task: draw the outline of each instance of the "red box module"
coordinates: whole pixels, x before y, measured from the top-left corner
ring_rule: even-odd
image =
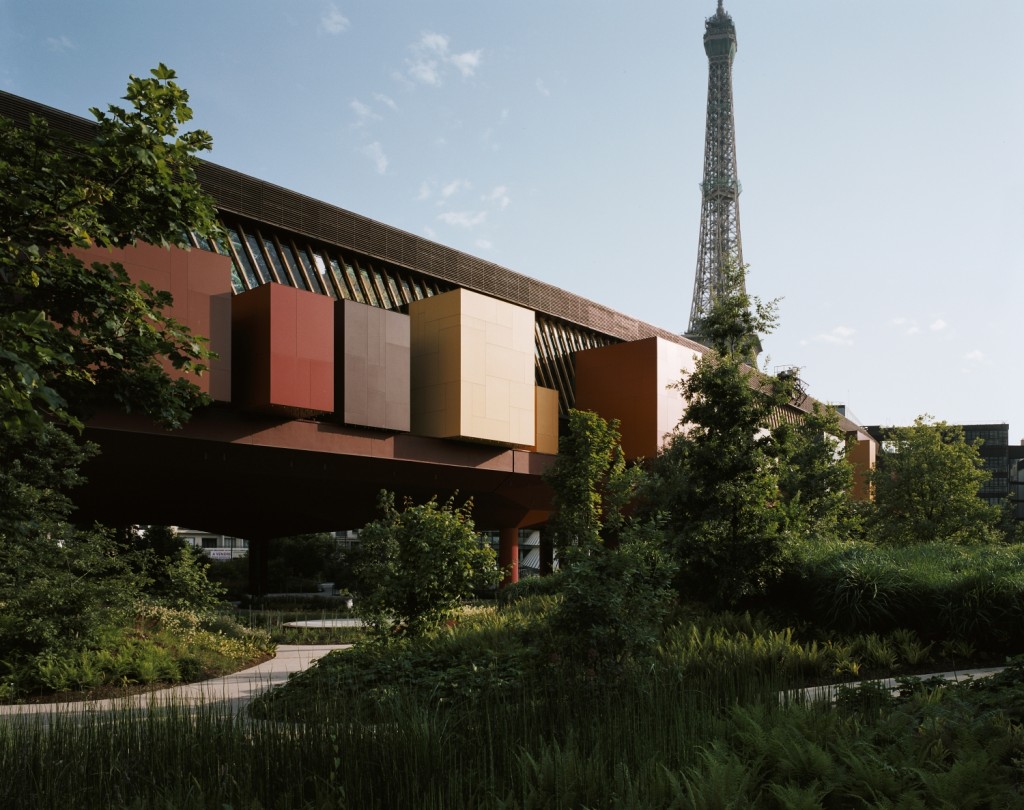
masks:
[[[234,353],[233,401],[242,407],[297,416],[307,416],[334,411],[334,302],[331,298],[277,284],[267,284],[235,296],[232,303],[232,337]]]

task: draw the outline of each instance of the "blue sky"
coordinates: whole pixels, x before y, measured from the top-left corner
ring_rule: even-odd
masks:
[[[213,161],[501,264],[676,332],[687,328],[696,258],[707,68],[701,37],[716,0],[516,0],[215,0],[144,1],[0,0],[0,88],[80,115],[118,99],[130,73],[141,74],[162,61],[175,69],[192,96],[196,122],[214,136]],[[726,0],[740,38],[734,77],[742,229],[750,290],[764,299],[781,298],[779,329],[763,341],[768,367],[799,365],[814,397],[848,406],[863,423],[905,424],[924,412],[952,422],[1010,422],[1012,442],[1024,438],[1024,341],[1019,340],[1024,282],[1024,4],[1017,0]]]

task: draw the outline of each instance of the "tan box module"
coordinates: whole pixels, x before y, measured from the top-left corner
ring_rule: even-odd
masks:
[[[411,321],[411,429],[416,435],[477,440],[512,446],[532,447],[536,441],[535,357],[534,316],[533,311],[464,289],[412,302],[408,307]]]

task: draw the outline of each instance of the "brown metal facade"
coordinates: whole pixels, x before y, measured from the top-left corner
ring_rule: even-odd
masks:
[[[217,204],[227,237],[218,244],[193,242],[197,246],[232,258],[232,285],[237,294],[273,281],[342,300],[350,300],[389,310],[402,310],[409,302],[462,287],[533,310],[536,314],[536,383],[559,392],[559,412],[564,416],[574,404],[574,372],[572,354],[578,350],[655,336],[699,350],[700,346],[682,336],[625,315],[590,300],[484,260],[309,197],[211,163],[200,161],[196,175]],[[54,128],[81,140],[91,137],[94,125],[88,120],[0,91],[0,114],[25,123],[31,113],[46,118]]]

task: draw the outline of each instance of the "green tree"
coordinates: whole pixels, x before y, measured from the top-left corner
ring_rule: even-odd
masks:
[[[105,630],[126,620],[141,594],[143,583],[111,531],[77,529],[68,521],[74,508],[66,493],[80,482],[79,466],[95,448],[80,446],[70,435],[50,424],[32,434],[0,431],[0,535],[0,664],[16,667],[27,658],[46,652],[61,653],[93,644]]]
[[[396,509],[393,494],[382,490],[378,502],[383,517],[366,525],[360,532],[360,548],[356,565],[356,574],[362,584],[361,593],[364,617],[382,634],[421,635],[452,617],[475,589],[496,585],[501,576],[493,550],[479,539],[471,517],[471,500],[458,507],[452,500],[440,505],[434,498],[423,504],[406,503],[402,510]]]
[[[967,443],[962,428],[923,415],[917,418],[912,426],[889,428],[872,479],[875,495],[875,506],[869,522],[871,535],[880,541],[901,544],[939,541],[963,543],[988,542],[999,538],[1000,508],[988,505],[978,497],[979,489],[989,477],[978,451],[978,445]]]
[[[840,426],[839,417],[835,407],[816,404],[796,423],[784,425],[775,432],[782,446],[779,483],[781,498],[781,506],[785,513],[787,534],[794,537],[818,538],[845,536],[855,523],[852,498],[853,468],[847,459],[848,441]]]
[[[568,431],[560,438],[558,455],[555,463],[544,476],[553,491],[554,514],[548,525],[562,567],[569,565],[580,555],[586,555],[606,542],[615,545],[625,524],[625,510],[636,494],[642,472],[640,468],[627,466],[621,447],[617,420],[607,421],[591,411],[570,410]]]
[[[208,578],[210,563],[200,550],[189,545],[169,527],[152,525],[140,531],[133,527],[128,533],[124,546],[130,564],[143,580],[143,595],[150,600],[170,607],[205,612],[211,611],[223,600],[224,588]]]
[[[95,407],[111,405],[144,412],[171,426],[180,424],[203,398],[195,384],[167,376],[163,363],[185,370],[200,370],[207,354],[200,340],[164,312],[172,302],[169,294],[132,282],[120,264],[85,263],[71,251],[94,246],[117,248],[139,242],[186,246],[188,229],[206,238],[218,235],[215,208],[194,177],[195,153],[211,148],[207,132],[178,132],[191,117],[187,93],[174,82],[175,73],[161,65],[147,78],[131,77],[126,95],[130,108],[110,106],[106,112],[93,110],[98,126],[90,141],[71,140],[34,116],[25,127],[0,117],[0,648],[8,665],[20,655],[56,653],[91,643],[104,628],[125,619],[139,597],[143,583],[119,539],[107,530],[75,530],[68,493],[80,480],[79,466],[95,447],[79,445],[67,428],[78,428]]]
[[[653,651],[660,637],[660,629],[675,597],[670,585],[676,568],[665,551],[661,529],[655,522],[637,523],[628,516],[628,509],[638,493],[643,477],[642,467],[628,467],[621,449],[617,420],[608,422],[593,412],[571,410],[567,433],[560,438],[558,459],[545,477],[552,489],[555,514],[549,525],[559,554],[561,602],[552,621],[559,647],[593,668]]]
[[[729,272],[730,289],[716,300],[700,331],[709,340],[710,348],[678,386],[687,403],[683,421],[653,465],[648,493],[649,507],[664,515],[680,567],[676,582],[683,594],[721,606],[733,604],[744,596],[761,591],[780,564],[786,524],[780,478],[785,446],[778,429],[771,429],[773,412],[790,402],[799,390],[795,374],[768,375],[747,364],[759,342],[758,331],[769,331],[776,322],[777,302],[765,304],[745,293],[742,269]]]
[[[760,336],[773,332],[778,322],[778,299],[767,302],[746,293],[747,268],[728,261],[722,269],[722,289],[715,298],[710,309],[698,322],[695,329],[695,336],[705,345],[714,349],[720,354],[754,365],[761,348]]]
[[[126,97],[131,109],[111,105],[106,112],[91,110],[98,122],[95,136],[87,142],[73,141],[34,116],[26,128],[0,117],[0,420],[6,430],[37,430],[46,418],[77,426],[95,406],[115,404],[127,410],[141,410],[172,426],[180,424],[203,399],[195,385],[183,379],[170,380],[161,364],[162,357],[177,369],[202,370],[206,352],[200,339],[164,312],[171,302],[170,294],[130,280],[121,264],[94,262],[88,266],[70,250],[94,246],[118,248],[142,241],[153,244],[187,246],[189,229],[207,238],[219,233],[214,206],[197,181],[194,170],[195,153],[212,148],[210,136],[205,131],[180,132],[180,126],[191,119],[187,92],[174,83],[175,73],[161,64],[149,78],[130,77]]]

